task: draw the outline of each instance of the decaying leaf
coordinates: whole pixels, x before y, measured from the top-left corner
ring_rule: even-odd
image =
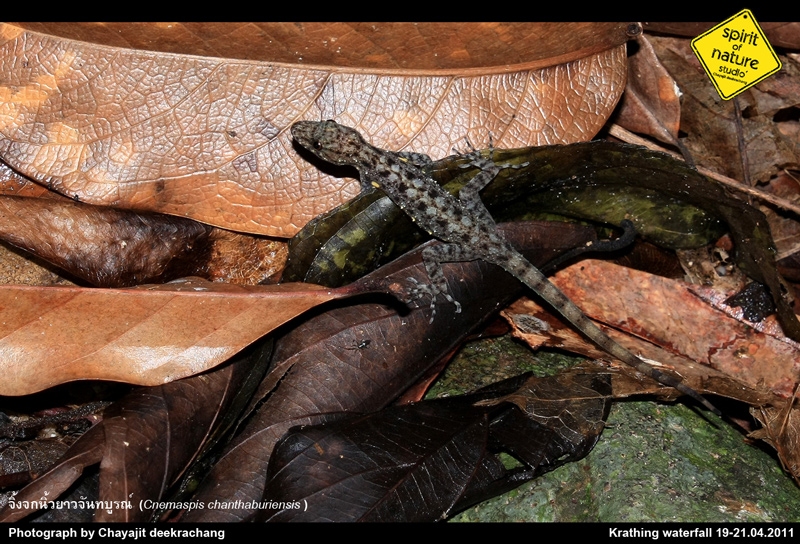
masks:
[[[209,239],[212,243],[207,261],[203,264],[203,271],[196,274],[216,282],[224,282],[242,285],[271,284],[277,282],[285,265],[288,250],[285,241],[256,235],[251,235],[215,228],[211,232]],[[199,261],[196,266],[201,266]]]
[[[796,402],[797,386],[792,395],[782,406],[762,407],[752,407],[751,414],[762,424],[762,428],[750,434],[751,438],[763,440],[772,446],[777,452],[785,470],[794,477],[796,481],[800,482],[800,416]]]
[[[199,280],[184,280],[176,283],[132,289],[87,289],[74,287],[50,288],[19,286],[0,286],[0,310],[3,316],[4,328],[0,344],[0,364],[4,377],[0,389],[1,395],[20,395],[32,393],[65,382],[82,379],[100,379],[148,385],[157,385],[201,372],[221,363],[277,326],[323,302],[358,292],[358,287],[329,290],[306,284],[248,287],[216,284]]]
[[[800,225],[797,221],[779,214],[767,212],[770,221],[771,229],[774,234],[779,254],[778,266],[782,276],[796,286],[800,281]],[[777,177],[771,184],[777,188],[781,185],[795,185],[789,189],[793,193],[797,192],[797,184],[789,175]],[[795,287],[795,301],[797,301],[797,291]]]
[[[600,261],[587,260],[561,271],[552,280],[591,317],[626,334],[608,330],[613,338],[630,349],[677,371],[686,383],[699,391],[731,397],[752,404],[773,403],[790,395],[800,368],[800,353],[795,344],[780,333],[765,334],[755,329],[749,324],[725,315],[697,296],[692,287],[682,282],[652,275]],[[539,335],[546,337],[556,336],[560,342],[571,335],[567,332],[557,330],[547,322],[540,326]],[[604,357],[602,353],[584,348],[580,352],[593,357]],[[520,312],[514,312],[512,320],[519,325],[521,319]],[[585,342],[576,337],[572,342],[573,348]],[[538,313],[536,322],[542,322],[542,316]],[[627,336],[632,335],[644,341],[637,341]]]
[[[767,181],[785,165],[800,164],[800,151],[794,138],[781,132],[775,118],[782,109],[790,119],[800,102],[796,82],[798,69],[795,64],[784,59],[782,70],[759,85],[744,92],[736,98],[742,110],[742,128],[747,161],[740,156],[735,124],[734,101],[722,101],[713,86],[708,85],[708,80],[687,40],[654,37],[651,41],[659,58],[682,90],[682,129],[688,133],[684,141],[698,164],[737,180]],[[748,176],[744,175],[743,164],[748,164]]]
[[[611,393],[610,375],[597,372],[586,372],[581,367],[546,379],[531,377],[521,388],[510,394],[490,401],[481,401],[477,405],[492,406],[504,402],[509,402],[515,405],[533,420],[545,425],[562,437],[565,441],[578,443],[582,435],[598,435],[602,430]]]
[[[298,159],[287,128],[298,119],[333,117],[370,135],[374,144],[387,149],[416,151],[444,157],[463,136],[480,143],[492,133],[496,145],[504,147],[585,140],[597,133],[619,98],[625,77],[626,24],[553,26],[538,34],[535,27],[520,24],[426,25],[272,25],[266,30],[286,36],[275,48],[283,51],[280,62],[239,61],[122,49],[67,40],[4,24],[0,30],[0,157],[16,171],[69,197],[91,203],[180,215],[228,229],[289,237],[313,217],[356,195],[359,183],[323,176],[315,167]],[[330,46],[336,40],[336,51],[349,41],[404,43],[412,36],[427,36],[409,51],[409,63],[347,51],[368,65],[324,66],[332,59]],[[484,65],[486,58],[496,61],[498,46],[504,50],[502,65]],[[300,51],[301,58],[286,63],[288,51]],[[554,48],[542,48],[544,36],[554,41]],[[438,56],[435,67],[419,63]],[[542,59],[540,50],[553,54]]]

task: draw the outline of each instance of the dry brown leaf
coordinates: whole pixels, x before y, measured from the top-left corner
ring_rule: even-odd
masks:
[[[213,244],[203,274],[197,274],[212,281],[231,283],[241,285],[272,284],[278,282],[285,266],[288,254],[288,247],[285,241],[214,228],[209,237]]]
[[[441,70],[468,69],[496,64],[499,55],[507,66],[537,61],[539,68],[565,62],[619,45],[629,36],[639,32],[640,25],[625,23],[394,23],[378,22],[272,23],[268,22],[218,23],[31,23],[10,23],[33,32],[114,47],[192,55],[322,66],[357,67],[377,69]]]
[[[353,289],[330,290],[307,284],[286,284],[279,286],[244,287],[212,283],[196,279],[155,286],[127,289],[42,288],[10,285],[0,287],[0,311],[3,317],[3,331],[0,340],[0,371],[4,377],[0,385],[0,395],[26,395],[72,380],[89,379],[120,381],[144,385],[158,385],[202,372],[223,362],[245,347],[286,321],[323,302],[351,294]]]
[[[675,82],[658,59],[652,46],[644,34],[635,38],[639,48],[629,59],[629,75],[625,92],[622,97],[618,114],[617,123],[631,131],[652,136],[663,142],[676,145],[680,126],[680,103],[679,90]]]
[[[651,42],[660,59],[682,90],[682,130],[688,134],[683,140],[697,163],[732,178],[741,180],[748,179],[743,172],[743,164],[747,162],[749,179],[755,181],[767,181],[783,167],[800,163],[800,148],[790,134],[784,135],[781,130],[786,123],[776,122],[776,116],[786,116],[793,120],[799,100],[798,95],[798,67],[784,57],[782,70],[754,87],[745,91],[734,100],[722,101],[702,68],[687,39],[651,37]],[[734,102],[739,102],[742,112],[742,130],[747,161],[743,161],[739,152]]]
[[[610,360],[608,354],[591,343],[570,325],[529,299],[523,297],[501,313],[513,326],[512,334],[535,350],[541,347],[553,347],[597,360],[609,361],[615,370],[612,379],[613,398],[647,395],[654,396],[664,400],[674,400],[681,395],[677,390],[662,385],[620,362]],[[753,405],[761,405],[774,401],[774,395],[758,392],[742,386],[740,382],[732,380],[722,373],[627,333],[604,327],[609,336],[628,350],[661,369],[676,373],[686,385],[703,394],[713,394],[738,399]]]
[[[776,261],[800,253],[800,225],[794,216],[779,213],[771,208],[764,207],[764,212],[768,219],[771,232],[777,252]],[[800,185],[796,176],[784,171],[770,181],[764,190],[789,202],[800,202]]]
[[[784,469],[792,475],[800,483],[800,410],[796,404],[796,398],[794,394],[783,406],[767,407],[755,407],[751,409],[751,414],[764,426],[749,435],[751,438],[762,439],[775,448],[783,465]]]
[[[186,276],[195,275],[192,265],[208,242],[211,227],[187,219],[158,214],[144,214],[59,200],[0,196],[0,239],[26,250],[97,287],[122,287],[148,283],[159,283]]]
[[[182,277],[195,276],[216,281],[254,285],[279,274],[286,260],[286,244],[276,240],[209,227],[188,219],[159,214],[94,206],[65,200],[3,196],[0,200],[0,239],[25,250],[69,273],[98,287],[124,287],[149,283],[162,283]]]
[[[533,25],[483,24],[271,25],[268,34],[282,37],[274,46],[285,54],[272,58],[295,64],[227,60],[113,48],[34,33],[7,24],[0,27],[0,156],[15,170],[71,198],[93,203],[180,215],[233,230],[290,237],[312,217],[353,197],[359,190],[359,183],[326,176],[297,156],[287,128],[298,119],[334,118],[367,134],[375,145],[389,149],[425,152],[436,158],[449,155],[454,144],[466,137],[484,143],[491,133],[499,148],[587,140],[603,125],[621,95],[625,78],[626,24]]]
[[[787,397],[791,395],[800,369],[800,353],[795,344],[781,335],[766,334],[713,308],[694,293],[692,287],[682,282],[648,274],[601,261],[586,260],[560,271],[552,281],[590,317],[613,328],[608,331],[613,338],[630,349],[679,372],[688,385],[708,393],[724,395],[751,403],[774,401],[774,396]],[[556,344],[573,350],[579,343],[546,323],[544,336],[556,335]],[[579,351],[591,357],[606,357],[601,351],[583,348]],[[533,329],[538,321],[528,319],[527,328]],[[511,320],[519,326],[520,318],[517,314]],[[632,341],[630,334],[647,342]]]

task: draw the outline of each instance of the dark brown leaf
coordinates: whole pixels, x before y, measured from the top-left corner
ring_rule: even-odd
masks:
[[[472,395],[391,408],[369,415],[344,414],[328,418],[333,422],[293,430],[277,445],[268,469],[265,499],[273,501],[294,501],[303,504],[301,509],[268,509],[257,514],[262,518],[272,521],[435,521],[494,493],[515,487],[535,476],[586,455],[599,438],[607,412],[610,387],[608,374],[530,378],[520,390],[517,377]],[[524,469],[506,470],[492,452],[497,450],[510,451],[527,465]],[[514,410],[484,408],[528,396],[524,406],[527,419]],[[517,389],[516,393],[496,399],[502,392]]]
[[[271,351],[270,346],[260,345],[239,355],[227,365],[211,372],[152,388],[140,388],[106,410],[103,425],[106,437],[106,447],[100,474],[100,499],[108,501],[132,501],[133,509],[97,510],[94,521],[148,521],[161,512],[153,508],[142,510],[139,506],[164,500],[166,493],[202,451],[214,444],[209,442],[236,419],[255,388],[267,365]]]
[[[97,508],[94,521],[148,521],[161,511],[142,507],[164,499],[166,493],[201,452],[210,448],[218,436],[228,428],[239,415],[263,374],[271,352],[271,346],[262,344],[239,355],[223,367],[201,375],[159,386],[135,390],[106,409],[103,420],[67,451],[62,461],[17,495],[18,500],[31,500],[38,492],[56,501],[88,466],[100,463],[99,484],[99,500],[108,502],[113,508]],[[2,515],[8,516],[8,520],[18,519],[22,512],[9,507]],[[132,508],[122,506],[128,500]]]
[[[433,325],[429,324],[430,314],[428,300],[413,304],[410,314],[398,313],[398,308],[368,303],[338,308],[312,318],[295,328],[277,341],[273,366],[254,399],[263,399],[241,432],[226,450],[199,489],[194,499],[203,502],[260,499],[264,491],[266,469],[274,445],[290,427],[318,422],[327,413],[345,411],[373,411],[387,405],[462,341],[464,337],[490,314],[522,289],[518,282],[507,281],[508,276],[498,268],[477,261],[469,263],[452,263],[444,266],[447,277],[461,279],[450,283],[451,294],[462,303],[463,311],[457,315],[452,304],[439,304]],[[409,286],[409,276],[423,281],[426,277],[418,249],[361,280]],[[516,226],[503,232],[520,249],[549,248],[560,242],[544,230],[526,232]],[[250,516],[252,510],[238,509],[188,512],[184,519],[199,521],[240,521]],[[552,255],[552,250],[534,251],[530,256],[538,264]]]
[[[210,227],[190,220],[155,214],[141,214],[75,203],[36,198],[2,197],[0,201],[0,238],[41,258],[94,285],[105,287],[120,287],[166,281],[194,274],[196,259],[208,250]]]
[[[261,519],[271,521],[379,521],[408,522],[432,521],[446,517],[467,489],[474,474],[484,462],[489,438],[488,411],[462,406],[448,410],[422,403],[382,411],[372,415],[347,417],[341,422],[296,430],[277,444],[267,476],[265,499],[272,501],[297,501],[302,505],[300,509],[269,509],[256,513]]]
[[[545,379],[532,377],[518,390],[506,396],[489,401],[481,401],[478,405],[491,406],[504,402],[509,402],[515,405],[529,417],[560,437],[564,444],[571,444],[576,447],[584,442],[587,436],[599,437],[603,429],[612,392],[610,374],[595,372],[586,372],[581,368]],[[549,463],[556,460],[549,458]],[[581,456],[589,452],[583,451]]]

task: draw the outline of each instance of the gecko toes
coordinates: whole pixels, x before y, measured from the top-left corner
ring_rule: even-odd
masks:
[[[403,302],[409,304],[423,298],[430,297],[430,306],[431,314],[430,323],[433,323],[436,313],[436,304],[437,298],[440,294],[449,302],[455,305],[455,313],[461,313],[461,304],[447,293],[440,290],[431,284],[423,283],[412,277],[406,278],[414,286],[406,290]]]

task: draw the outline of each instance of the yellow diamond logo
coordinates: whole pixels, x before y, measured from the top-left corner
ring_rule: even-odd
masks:
[[[750,11],[745,9],[696,38],[691,43],[692,48],[721,97],[725,100],[730,99],[780,70],[782,64]]]

